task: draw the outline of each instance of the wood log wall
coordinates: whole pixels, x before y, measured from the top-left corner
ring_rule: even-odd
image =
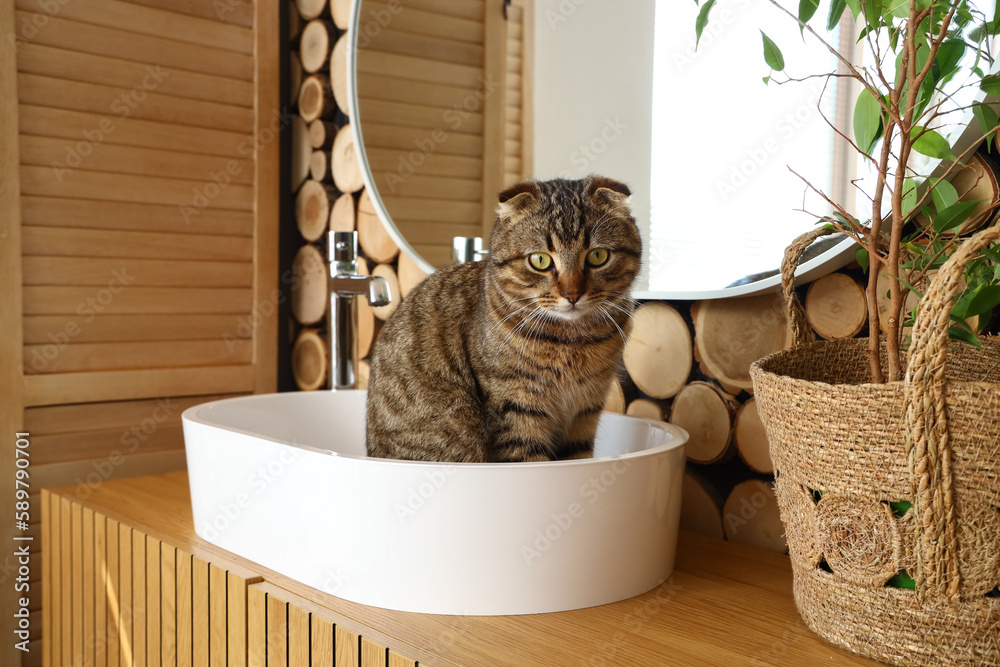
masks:
[[[636,309],[633,331],[624,354],[622,382],[614,388],[605,410],[672,422],[689,432],[688,469],[684,480],[681,529],[783,551],[785,547],[782,528],[770,484],[773,470],[752,394],[749,370],[752,361],[789,345],[787,322],[778,294],[696,302],[645,302]]]
[[[30,509],[27,529],[3,519],[2,541],[11,544],[11,533],[32,538],[30,653],[15,650],[10,639],[0,647],[0,665],[40,664],[41,551],[39,489],[79,483],[82,496],[108,479],[183,469],[185,462],[180,418],[183,409],[218,397],[276,390],[277,322],[275,295],[279,283],[275,248],[278,228],[279,137],[287,122],[278,106],[278,1],[202,3],[179,0],[88,0],[68,2],[13,1],[1,3],[0,33],[11,40],[0,63],[0,247],[3,289],[0,295],[0,417],[3,469],[13,470],[15,433],[28,433]],[[9,580],[0,590],[0,610],[13,610]],[[3,498],[14,498],[13,473],[0,480]],[[4,637],[12,638],[11,614],[4,613],[0,628]],[[0,559],[7,573],[13,558]]]
[[[531,33],[530,0],[517,0],[503,13],[503,2],[484,0],[473,2],[413,2],[396,8],[372,4],[372,14],[362,14],[359,39],[358,82],[366,150],[377,186],[397,226],[420,254],[438,267],[451,263],[452,236],[489,236],[496,192],[523,177],[530,162],[530,119],[520,112],[530,94],[530,49],[524,46]],[[363,184],[348,118],[346,80],[347,17],[341,15],[348,3],[300,2],[292,28],[291,92],[298,105],[293,142],[292,188],[295,193],[294,216],[302,245],[292,265],[292,370],[299,390],[328,389],[327,280],[327,231],[358,231],[361,272],[383,276],[396,300],[382,309],[359,304],[359,339],[361,359],[369,355],[379,330],[408,292],[426,276],[388,235]],[[365,361],[359,374],[362,388],[367,379]]]

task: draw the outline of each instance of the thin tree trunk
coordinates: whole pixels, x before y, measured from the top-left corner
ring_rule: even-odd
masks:
[[[891,140],[896,124],[887,114],[882,149],[879,162],[879,180],[873,200],[871,229],[867,235],[869,251],[869,278],[866,292],[868,301],[869,324],[870,331],[868,352],[873,383],[881,383],[885,381],[880,355],[879,323],[880,317],[878,310],[878,275],[884,268],[883,258],[879,252],[882,216],[881,210],[883,195],[886,185],[882,175],[886,173],[888,163],[891,152]]]

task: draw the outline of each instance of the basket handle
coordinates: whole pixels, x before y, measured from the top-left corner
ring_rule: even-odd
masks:
[[[836,233],[835,229],[824,226],[815,228],[797,237],[786,250],[781,268],[782,291],[785,303],[787,317],[793,338],[792,347],[797,347],[815,339],[815,334],[808,322],[803,306],[794,291],[794,275],[802,255],[807,248],[820,237]]]
[[[963,242],[942,267],[929,286],[921,302],[912,331],[912,342],[908,353],[905,383],[906,407],[906,433],[914,498],[914,511],[921,537],[916,549],[917,571],[914,577],[917,590],[934,597],[955,600],[959,593],[960,580],[951,449],[945,400],[946,392],[945,370],[949,344],[948,331],[952,305],[960,290],[965,266],[985,247],[1000,238],[1000,227],[994,226],[981,231]]]

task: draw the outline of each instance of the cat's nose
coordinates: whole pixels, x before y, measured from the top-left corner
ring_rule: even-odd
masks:
[[[575,291],[577,292],[561,292],[561,296],[565,298],[572,304],[576,304],[581,297],[583,292]]]

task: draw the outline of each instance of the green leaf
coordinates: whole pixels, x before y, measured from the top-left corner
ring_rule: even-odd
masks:
[[[914,118],[920,118],[923,114],[928,104],[935,94],[935,82],[931,76],[927,76],[922,83],[917,96],[914,115]]]
[[[870,260],[869,253],[865,248],[858,248],[856,255],[856,259],[858,263],[861,267],[863,271],[867,273],[870,264]]]
[[[846,0],[847,4],[850,8],[852,12],[853,18],[857,19],[861,12],[861,7],[860,0]]]
[[[970,12],[966,2],[962,2],[957,8],[953,20],[956,25],[963,28],[968,25],[968,23],[972,21],[973,17],[972,13]]]
[[[696,35],[696,50],[703,31],[707,25],[709,20],[709,14],[716,1],[717,0],[708,0],[701,8],[696,19],[695,27]]]
[[[801,23],[800,28],[800,33],[804,31],[804,25],[813,17],[819,6],[819,0],[799,0],[798,17]]]
[[[980,285],[972,294],[966,309],[966,317],[972,317],[991,312],[1000,304],[1000,285]]]
[[[979,88],[988,94],[1000,94],[1000,73],[988,75],[983,77]]]
[[[989,105],[984,103],[978,103],[973,106],[973,113],[979,124],[980,128],[985,135],[994,130],[1000,123],[997,112]],[[992,141],[986,143],[988,148]]]
[[[942,78],[947,78],[956,71],[966,49],[966,45],[964,41],[960,39],[950,39],[941,44],[939,48],[935,59],[940,69],[939,76]]]
[[[832,31],[839,23],[847,4],[847,0],[833,0],[829,10],[827,21],[827,31]]]
[[[881,18],[884,14],[883,9],[883,0],[863,0],[863,11],[868,27],[876,27],[882,23]]]
[[[969,306],[975,295],[975,290],[967,290],[955,303],[950,313],[950,318],[954,321],[959,322],[963,322],[970,317],[969,310]]]
[[[854,111],[853,123],[855,139],[858,146],[865,154],[869,154],[877,138],[882,121],[882,109],[880,103],[868,89],[863,89],[857,99]]]
[[[912,502],[908,501],[900,501],[896,502],[890,502],[889,505],[895,516],[902,518],[912,506]]]
[[[923,294],[907,281],[901,278],[886,272],[882,272],[882,275],[884,275],[895,280],[910,291],[914,293],[919,299],[923,299]],[[890,297],[891,291],[887,291],[886,296],[888,298]]]
[[[914,118],[919,118],[934,93],[935,84],[933,76],[927,76],[922,83],[916,97]],[[929,59],[929,47],[920,42],[916,48],[915,71],[921,71]],[[899,104],[902,111],[909,106],[909,82],[905,82],[902,90]],[[897,72],[902,66],[902,58],[906,49],[900,49],[896,58],[896,68]]]
[[[931,191],[931,196],[935,207],[938,211],[942,211],[947,208],[955,204],[958,200],[958,195],[956,190],[950,182],[941,180]]]
[[[959,326],[951,326],[948,333],[950,338],[964,342],[965,342],[977,348],[981,348],[981,345],[974,333],[967,329]]]
[[[939,133],[934,130],[926,130],[925,132],[923,127],[917,126],[911,130],[911,137],[917,137],[914,142],[912,148],[917,152],[932,158],[949,159],[956,159],[948,142]]]
[[[907,18],[909,15],[909,10],[910,4],[909,0],[886,0],[885,4],[882,10],[882,14],[886,16],[890,15],[897,18]]]
[[[985,200],[975,200],[973,201],[959,202],[940,211],[933,221],[933,226],[936,232],[941,233],[956,228],[966,221],[978,204]]]
[[[765,85],[768,85],[769,83],[770,77],[768,76],[764,76],[766,77],[762,77],[762,80]]]
[[[783,56],[780,50],[774,42],[761,30],[761,34],[763,43],[764,57],[765,61],[772,70],[781,71],[784,69],[785,65]]]
[[[908,574],[906,570],[900,570],[897,574],[893,575],[886,583],[884,586],[903,589],[915,590],[916,586],[915,580]]]

